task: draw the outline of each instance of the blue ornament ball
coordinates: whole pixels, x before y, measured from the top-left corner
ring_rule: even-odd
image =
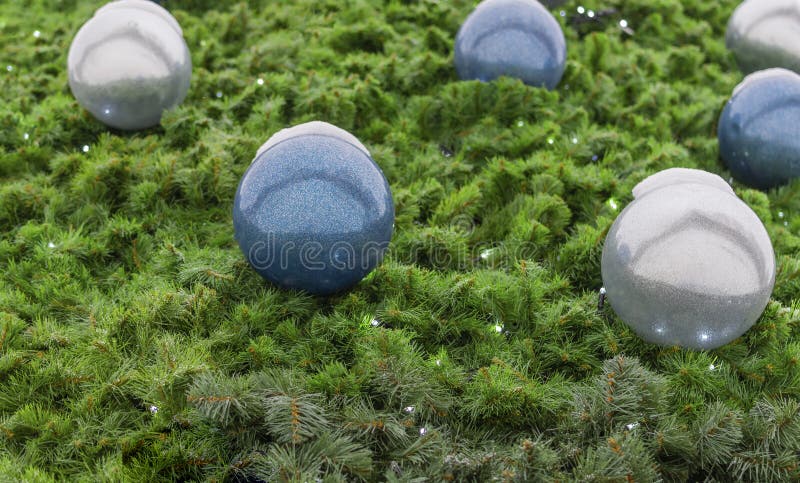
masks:
[[[254,160],[240,181],[234,200],[233,215],[235,235],[241,249],[249,262],[262,277],[284,288],[303,290],[313,294],[326,295],[342,291],[356,284],[381,262],[393,233],[394,207],[388,182],[364,145],[350,133],[330,124],[316,121],[281,130],[271,137],[258,151]]]
[[[718,125],[718,137],[721,156],[736,179],[749,186],[761,189],[767,189],[783,184],[800,175],[800,137],[797,130],[800,125],[800,75],[785,69],[776,68],[757,72],[746,77],[734,90],[721,115]]]
[[[455,65],[461,79],[488,81],[504,76],[518,78],[528,85],[553,89],[558,85],[564,72],[566,63],[566,41],[561,27],[549,11],[536,0],[484,0],[472,12],[458,31],[455,44]]]

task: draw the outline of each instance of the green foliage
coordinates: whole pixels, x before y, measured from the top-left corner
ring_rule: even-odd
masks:
[[[800,181],[765,193],[733,185],[762,219],[773,241],[779,270],[773,299],[756,325],[741,338],[713,352],[694,352],[645,344],[607,309],[597,310],[601,252],[606,234],[636,183],[655,171],[674,166],[701,168],[730,177],[717,156],[716,117],[741,76],[724,46],[724,27],[736,1],[633,0],[579,3],[601,14],[598,22],[573,22],[578,1],[563,4],[569,61],[562,84],[552,93],[508,78],[488,83],[458,81],[452,62],[453,38],[475,2],[299,0],[295,2],[167,0],[183,28],[195,65],[189,97],[156,127],[136,134],[110,131],[81,109],[69,92],[65,66],[70,39],[101,1],[0,1],[0,264],[0,480],[5,481],[703,481],[797,481],[800,469]],[[353,131],[369,148],[391,183],[397,214],[391,252],[380,267],[349,292],[325,299],[271,287],[247,266],[232,236],[231,206],[236,186],[259,145],[282,128],[316,118]],[[634,36],[619,28],[620,19],[626,19]]]

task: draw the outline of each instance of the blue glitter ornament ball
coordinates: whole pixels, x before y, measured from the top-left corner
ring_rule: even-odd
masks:
[[[455,45],[455,65],[461,79],[488,81],[504,76],[518,78],[528,85],[553,89],[557,86],[564,72],[566,61],[566,41],[560,25],[545,7],[535,0],[485,0],[479,4],[462,25],[457,35]]]
[[[757,72],[748,76],[737,86],[722,113],[718,125],[718,137],[721,156],[736,179],[745,184],[760,189],[767,189],[783,184],[800,175],[800,137],[797,130],[800,125],[800,75],[785,69],[776,68]]]
[[[390,189],[386,179],[366,148],[350,133],[325,122],[311,122],[280,131],[274,135],[259,149],[255,158],[241,180],[235,196],[233,211],[235,235],[241,249],[254,269],[266,279],[285,288],[298,289],[321,295],[333,294],[355,285],[379,264],[389,244],[393,230],[394,207]]]

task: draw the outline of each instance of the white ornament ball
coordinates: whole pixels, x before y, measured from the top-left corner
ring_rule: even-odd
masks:
[[[768,303],[774,285],[776,268],[771,241],[760,219],[733,191],[723,179],[706,171],[676,168],[660,172],[639,183],[633,190],[634,199],[620,214],[608,233],[602,255],[602,277],[610,304],[619,317],[646,341],[664,345],[674,345],[701,350],[717,348],[739,337],[755,323]]]
[[[795,0],[759,0],[741,2],[730,18],[725,37],[726,45],[733,53],[742,72],[747,74],[766,69],[780,67],[793,70],[800,73],[800,3]]]
[[[108,126],[123,130],[139,130],[159,124],[163,112],[180,104],[188,93],[192,69],[190,54],[178,22],[165,8],[147,0],[121,0],[112,2],[97,10],[94,16],[85,23],[73,39],[68,56],[68,71],[70,87],[78,102],[96,118]]]

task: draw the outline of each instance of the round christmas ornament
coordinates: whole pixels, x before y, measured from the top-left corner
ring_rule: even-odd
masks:
[[[123,130],[139,130],[159,124],[163,112],[180,104],[188,92],[192,69],[190,54],[179,24],[166,9],[148,0],[119,0],[107,4],[98,10],[92,18],[83,25],[73,40],[68,55],[68,73],[70,87],[78,102],[96,118],[108,126]]]
[[[282,130],[274,135],[259,149],[253,162],[240,181],[235,197],[233,212],[235,235],[241,249],[250,263],[261,276],[283,287],[323,295],[335,293],[353,286],[377,266],[386,251],[393,231],[394,207],[389,185],[367,149],[350,133],[325,122],[311,122]]]
[[[721,157],[736,179],[754,188],[767,189],[785,183],[800,175],[800,137],[797,130],[800,125],[800,75],[788,70],[776,68],[750,74],[737,86],[722,113],[718,125],[718,137]]]
[[[749,0],[742,3],[737,7],[729,21],[726,34],[726,45],[733,53],[741,70],[746,74],[759,70],[775,67],[784,67],[800,73],[800,3],[795,0]]]
[[[718,176],[699,170],[675,168],[662,171],[642,181],[633,190],[634,200],[621,212],[608,233],[602,255],[602,278],[610,304],[619,317],[646,341],[664,345],[675,345],[701,350],[717,348],[739,337],[756,322],[769,300],[775,280],[775,262],[773,249],[765,228],[755,213],[737,197],[729,185]]]
[[[455,44],[455,65],[461,79],[488,81],[504,76],[515,77],[532,86],[554,89],[562,78],[566,62],[566,43],[562,29],[550,12],[536,0],[483,0],[469,16],[458,31]]]

